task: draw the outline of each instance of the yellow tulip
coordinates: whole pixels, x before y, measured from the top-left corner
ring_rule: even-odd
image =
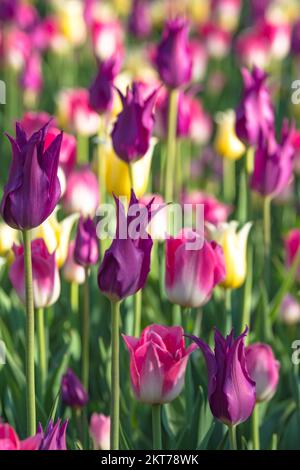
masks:
[[[0,257],[5,257],[9,253],[13,246],[13,244],[18,242],[18,231],[14,229],[9,226],[4,222],[0,222]]]
[[[61,32],[65,38],[69,41],[71,45],[76,46],[82,45],[86,38],[86,28],[83,16],[83,6],[81,2],[77,0],[69,0],[61,2],[57,5],[57,17],[59,21],[59,27]]]
[[[245,281],[247,270],[247,258],[246,253],[248,236],[252,225],[251,221],[245,224],[240,231],[237,231],[238,226],[238,222],[234,221],[227,223],[223,223],[216,227],[210,224],[207,224],[212,240],[213,239],[222,246],[225,258],[226,272],[226,277],[221,285],[226,288],[232,288],[234,289],[240,287]]]
[[[235,131],[235,121],[236,119],[234,110],[227,110],[229,111],[218,113],[216,117],[217,126],[218,124],[214,145],[215,149],[218,154],[224,158],[235,161],[241,158],[245,152],[246,149],[245,146],[238,138]]]
[[[117,196],[126,196],[129,200],[131,186],[130,175],[128,166],[125,162],[118,158],[114,152],[112,147],[108,144],[104,150],[103,156],[105,159],[105,183],[107,192],[111,194],[113,193]],[[133,188],[137,197],[139,198],[143,196],[147,190],[149,176],[154,148],[156,143],[156,139],[152,138],[149,150],[144,157],[132,164]]]
[[[67,257],[70,237],[73,226],[75,222],[79,218],[79,214],[73,214],[67,217],[60,222],[58,222],[56,212],[55,212],[41,225],[35,229],[32,230],[32,239],[43,238],[45,242],[50,253],[56,252],[56,262],[59,268],[61,268],[65,262]]]

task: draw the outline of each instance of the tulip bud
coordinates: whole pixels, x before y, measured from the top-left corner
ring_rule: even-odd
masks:
[[[84,388],[79,379],[70,368],[69,368],[62,378],[61,385],[62,401],[67,405],[73,408],[83,408],[87,403],[89,399],[87,392]]]
[[[249,222],[245,224],[239,232],[237,232],[238,222],[234,221],[230,221],[229,223],[222,223],[215,227],[213,225],[207,224],[211,236],[216,242],[220,244],[223,249],[225,259],[226,273],[225,280],[220,284],[226,288],[239,288],[244,282],[246,277],[247,269],[246,255],[247,249],[247,241],[250,229],[253,224]]]
[[[110,431],[111,421],[109,416],[102,414],[93,413],[90,420],[90,424],[89,429],[91,437],[93,441],[94,449],[97,450],[110,450]]]
[[[188,38],[188,26],[185,20],[181,18],[177,18],[166,23],[161,42],[158,46],[156,56],[156,65],[161,79],[169,88],[177,88],[188,83],[191,79],[192,75],[192,56],[189,49]]]
[[[280,363],[275,358],[272,350],[269,345],[261,343],[256,343],[246,347],[246,364],[250,376],[256,385],[256,402],[268,401],[272,398],[276,391],[279,378],[279,371]]]
[[[52,212],[59,200],[61,194],[60,185],[57,175],[59,156],[62,138],[62,133],[56,137],[50,146],[45,151],[44,147],[47,129],[46,125],[28,139],[23,128],[17,122],[16,127],[16,140],[9,136],[13,152],[13,161],[11,165],[8,181],[4,189],[4,193],[1,204],[1,211],[4,221],[13,228],[21,230],[27,230],[38,226],[45,221]]]
[[[47,247],[43,239],[36,239],[31,242],[32,264],[33,294],[35,308],[44,308],[50,306],[56,302],[60,294],[60,281],[59,272],[55,260],[55,253],[49,254]],[[9,271],[9,278],[21,302],[25,305],[25,284],[24,261],[24,249],[23,245],[19,246],[14,245],[13,250],[15,257]]]
[[[183,330],[180,326],[168,327],[157,325],[151,325],[144,329],[140,338],[122,335],[130,355],[130,375],[132,387],[136,399],[144,403],[153,404],[159,404],[168,403],[174,400],[181,392],[184,385],[185,372],[189,355],[195,350],[196,346],[192,345],[186,349],[183,336]]]
[[[89,166],[84,166],[73,171],[69,176],[67,182],[67,187],[62,201],[64,210],[68,213],[78,212],[85,216],[89,215],[93,216],[94,215],[99,203],[99,188],[97,179],[93,172],[90,170]]]
[[[74,259],[76,263],[84,267],[88,267],[97,263],[99,256],[99,242],[96,231],[96,227],[93,220],[89,216],[85,220],[81,217],[78,224],[77,232],[75,242]]]
[[[292,325],[296,324],[300,322],[300,304],[292,295],[288,294],[283,298],[279,313],[281,321],[287,325]]]
[[[218,154],[224,158],[231,160],[237,160],[241,158],[244,154],[246,149],[243,143],[239,139],[236,134],[235,129],[235,114],[233,110],[229,110],[225,112],[217,114],[216,118],[217,126],[218,124],[214,145],[215,149]]]
[[[215,348],[213,352],[209,346],[199,338],[192,336],[190,337],[200,348],[205,358],[208,374],[208,396],[211,411],[215,418],[229,426],[233,425],[237,425],[247,420],[252,414],[255,404],[256,398],[255,383],[251,378],[248,371],[245,355],[244,337],[247,335],[247,329],[238,338],[234,339],[234,330],[225,338],[215,329]]]
[[[171,302],[178,304],[184,307],[199,307],[207,303],[211,296],[213,288],[225,278],[225,264],[222,249],[214,242],[208,242],[201,237],[198,233],[189,229],[185,229],[175,238],[170,237],[166,242],[166,266],[165,283],[167,296]],[[195,246],[197,242],[198,246]]]
[[[63,275],[66,281],[70,283],[83,284],[85,280],[85,271],[83,267],[75,262],[74,257],[75,241],[71,241],[69,245],[68,251],[68,255],[65,263],[63,267]]]
[[[123,108],[121,112],[118,116],[111,135],[115,153],[126,163],[130,163],[143,157],[147,152],[150,145],[150,141],[154,124],[154,119],[153,110],[157,92],[156,90],[146,97],[144,95],[144,88],[142,83],[133,83],[132,89],[127,88],[126,97],[119,92],[122,102]],[[128,133],[128,125],[130,128],[130,133]]]

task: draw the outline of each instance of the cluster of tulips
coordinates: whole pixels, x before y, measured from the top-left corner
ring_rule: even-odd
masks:
[[[249,449],[299,447],[299,371],[291,350],[299,332],[300,302],[297,284],[300,280],[300,132],[297,128],[300,106],[291,102],[291,84],[285,81],[300,69],[300,6],[297,0],[200,0],[135,0],[117,1],[77,0],[55,1],[0,0],[0,72],[6,87],[6,103],[0,110],[6,137],[1,136],[1,178],[3,182],[0,229],[0,338],[6,350],[6,360],[0,367],[0,450],[134,449],[141,448]],[[149,429],[149,405],[152,410],[152,433]]]

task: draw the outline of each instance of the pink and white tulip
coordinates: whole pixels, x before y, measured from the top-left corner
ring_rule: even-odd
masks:
[[[89,430],[91,438],[92,438],[95,451],[96,450],[110,450],[110,431],[111,421],[109,416],[102,414],[93,413],[90,420]]]
[[[71,172],[67,181],[67,186],[63,200],[63,208],[68,213],[78,212],[85,216],[90,215],[94,216],[99,203],[99,191],[97,178],[87,165],[82,167]]]

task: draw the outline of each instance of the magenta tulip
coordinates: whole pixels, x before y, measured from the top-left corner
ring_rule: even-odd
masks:
[[[200,348],[205,358],[208,372],[208,395],[211,411],[215,418],[219,420],[228,426],[237,425],[247,420],[251,415],[255,406],[256,398],[255,382],[251,378],[247,368],[245,353],[244,338],[247,333],[247,328],[238,338],[234,339],[234,330],[225,338],[215,329],[215,346],[214,353],[211,349],[203,340],[194,336],[190,337]]]
[[[130,354],[130,375],[132,387],[136,398],[143,403],[154,404],[159,404],[168,403],[175,399],[181,392],[184,385],[185,371],[190,353],[195,350],[196,345],[190,345],[186,350],[183,334],[183,330],[180,326],[170,327],[155,325],[151,325],[144,329],[140,338],[122,335]]]
[[[290,268],[294,261],[297,255],[300,248],[300,229],[292,229],[288,234],[285,240],[286,263],[287,268]],[[297,274],[296,276],[298,281],[300,281],[300,263],[297,270]]]
[[[87,403],[89,399],[87,392],[84,388],[79,379],[71,369],[69,368],[63,376],[61,381],[61,385],[62,401],[67,405],[73,408],[80,408],[84,407]]]
[[[44,433],[40,424],[38,428],[38,432],[42,435],[42,441],[40,445],[39,450],[57,451],[63,451],[67,450],[66,441],[66,431],[68,424],[68,420],[67,420],[61,424],[61,420],[59,418],[55,424],[51,419]]]
[[[148,0],[133,0],[131,12],[129,18],[129,31],[137,38],[143,39],[147,37],[151,32],[152,25],[151,22],[151,15]]]
[[[269,345],[261,343],[256,343],[246,347],[246,364],[250,376],[256,385],[256,402],[268,401],[272,398],[276,391],[279,379],[279,371],[280,363],[275,358],[272,350]]]
[[[31,242],[32,262],[32,274],[33,290],[34,304],[36,308],[42,308],[50,306],[56,302],[60,294],[60,280],[58,268],[55,259],[55,252],[50,254],[43,239],[36,239]],[[16,292],[22,303],[25,303],[25,284],[24,261],[24,249],[23,245],[19,246],[14,245],[13,250],[15,257],[9,271],[9,277]]]
[[[8,181],[4,189],[4,193],[1,205],[1,213],[6,223],[13,228],[21,230],[26,230],[34,228],[43,223],[53,211],[60,198],[61,192],[59,180],[57,175],[60,149],[62,140],[62,132],[57,136],[49,147],[45,151],[44,147],[47,130],[47,125],[43,127],[28,139],[24,130],[18,122],[16,125],[16,140],[9,136],[8,137],[11,143],[13,154],[13,159],[10,169]]]
[[[199,307],[207,303],[212,294],[213,288],[225,278],[225,263],[222,249],[217,243],[204,240],[199,234],[192,230],[188,229],[184,229],[176,238],[170,237],[166,242],[166,264],[165,285],[167,295],[170,301],[185,307]]]

